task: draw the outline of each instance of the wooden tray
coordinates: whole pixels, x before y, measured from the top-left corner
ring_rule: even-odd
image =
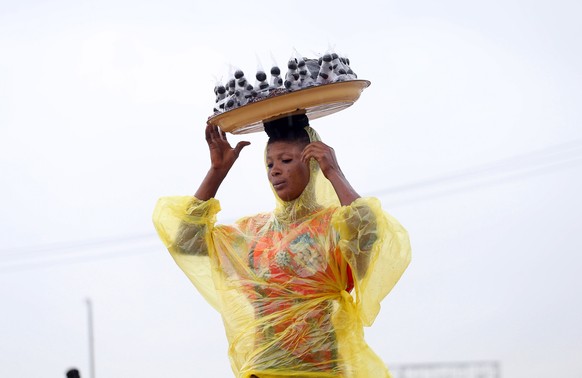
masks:
[[[273,119],[283,115],[304,111],[310,120],[322,117],[342,110],[350,106],[357,101],[363,90],[370,85],[370,81],[364,80],[350,80],[305,88],[250,103],[226,112],[211,116],[208,120],[208,124],[217,126],[224,131],[234,134],[250,133],[263,131],[263,120]]]

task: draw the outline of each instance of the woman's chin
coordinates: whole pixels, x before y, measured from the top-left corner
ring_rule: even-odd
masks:
[[[285,202],[289,202],[293,201],[299,197],[300,196],[294,196],[284,191],[280,191],[282,192],[276,192],[276,193],[280,200],[284,201]]]

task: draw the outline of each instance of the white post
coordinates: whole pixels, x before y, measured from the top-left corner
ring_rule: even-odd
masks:
[[[88,312],[88,323],[89,357],[89,363],[90,371],[89,378],[95,378],[95,371],[94,348],[93,324],[93,312],[91,299],[87,298],[86,300]]]

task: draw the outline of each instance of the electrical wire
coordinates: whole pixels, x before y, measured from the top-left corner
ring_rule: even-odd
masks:
[[[459,181],[469,178],[476,179],[497,174],[526,169],[534,169],[539,166],[552,165],[569,162],[571,160],[579,160],[582,156],[582,141],[577,140],[536,151],[519,155],[489,163],[472,167],[447,174],[402,185],[370,191],[366,194],[373,196],[410,191],[415,190],[420,188],[425,189],[433,187],[437,185]]]
[[[541,175],[555,173],[562,170],[576,167],[582,165],[582,157],[566,161],[557,162],[553,164],[540,167],[533,167],[526,171],[516,172],[502,176],[479,180],[474,180],[470,182],[466,182],[455,187],[450,187],[424,194],[417,192],[409,195],[409,198],[403,199],[398,199],[387,202],[387,206],[392,208],[398,206],[448,196],[455,194],[464,193],[472,191],[484,189],[484,188]],[[390,192],[376,193],[377,198],[390,194]]]
[[[159,250],[159,243],[150,243],[150,245],[135,246],[105,251],[101,250],[96,254],[87,253],[72,255],[60,255],[58,254],[39,258],[19,260],[15,259],[12,261],[4,261],[0,262],[0,273],[16,272],[26,270],[51,267],[75,263],[92,262],[100,260],[128,257],[150,253]]]
[[[111,244],[118,245],[119,243],[123,243],[147,240],[148,239],[158,239],[154,232],[144,233],[129,235],[113,237],[85,240],[74,242],[57,242],[38,245],[0,249],[0,258],[15,256],[21,256],[24,254],[36,254],[49,252],[98,247],[106,247]]]
[[[390,207],[478,189],[506,182],[554,172],[563,169],[579,166],[582,162],[582,141],[578,140],[523,154],[455,172],[403,185],[380,189],[366,193],[366,195],[381,197],[400,193],[413,194],[410,198],[391,202]],[[52,243],[44,245],[13,248],[0,250],[0,273],[48,267],[57,265],[92,261],[137,255],[154,251],[154,242],[159,243],[155,234],[151,233],[138,234],[82,241],[71,243]],[[86,251],[97,248],[100,250],[96,255]],[[152,245],[139,245],[148,242]],[[117,251],[111,251],[112,246]]]

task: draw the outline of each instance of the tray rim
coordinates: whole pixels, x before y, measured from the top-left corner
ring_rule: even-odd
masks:
[[[207,123],[218,127],[222,130],[234,134],[240,134],[258,132],[262,131],[262,121],[272,119],[297,112],[305,112],[311,120],[332,114],[342,110],[354,104],[359,98],[364,89],[370,86],[371,82],[367,80],[356,79],[308,87],[300,89],[247,104],[232,110],[210,116]]]

